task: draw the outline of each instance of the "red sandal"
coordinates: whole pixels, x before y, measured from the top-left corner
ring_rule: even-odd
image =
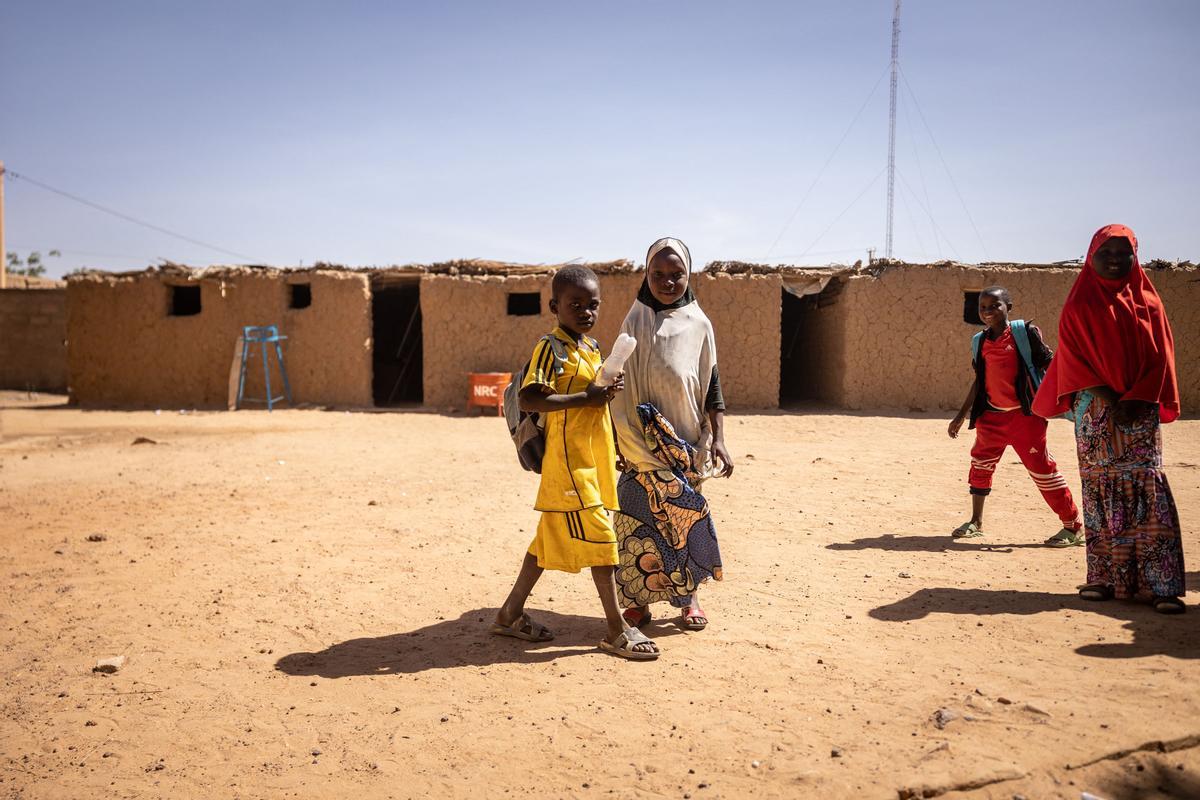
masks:
[[[637,628],[643,627],[651,622],[652,616],[648,607],[632,607],[623,611],[622,616],[630,627]]]
[[[708,623],[708,619],[702,608],[697,604],[693,603],[692,605],[684,607],[681,612],[681,623],[684,628],[688,630],[697,631],[705,629]]]

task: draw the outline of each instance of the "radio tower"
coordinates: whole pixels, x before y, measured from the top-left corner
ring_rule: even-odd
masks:
[[[885,258],[891,259],[893,254],[893,223],[894,201],[896,111],[897,99],[898,59],[900,29],[899,22],[901,0],[895,0],[893,22],[891,54],[890,103],[889,126],[888,163],[887,209]]]

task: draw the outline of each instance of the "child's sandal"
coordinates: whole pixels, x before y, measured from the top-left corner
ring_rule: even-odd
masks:
[[[1113,599],[1115,592],[1112,586],[1104,584],[1088,584],[1080,587],[1078,593],[1080,598],[1089,601],[1105,601]]]
[[[1072,530],[1064,527],[1057,533],[1045,540],[1044,544],[1049,547],[1062,548],[1073,546],[1082,546],[1086,544],[1086,538],[1082,528]]]
[[[698,605],[690,605],[685,607],[681,611],[681,624],[686,630],[697,631],[705,629],[709,623],[706,615]]]
[[[648,661],[657,659],[660,653],[656,644],[636,628],[629,628],[618,636],[613,643],[603,639],[599,644],[599,648],[603,651],[625,659],[639,661]],[[634,650],[637,645],[648,645],[653,649]]]
[[[955,529],[951,534],[953,538],[974,538],[983,536],[984,534],[980,526],[973,522],[967,522]]]
[[[629,626],[633,628],[639,628],[648,624],[652,621],[652,617],[649,607],[632,607],[623,611],[622,615]]]
[[[1153,598],[1152,605],[1155,611],[1160,614],[1173,615],[1185,613],[1187,607],[1180,598],[1171,596],[1158,596]]]
[[[498,623],[494,623],[489,632],[494,635],[516,638],[525,641],[537,643],[551,641],[554,637],[553,632],[545,626],[532,620],[528,614],[523,614],[508,626],[504,626]]]

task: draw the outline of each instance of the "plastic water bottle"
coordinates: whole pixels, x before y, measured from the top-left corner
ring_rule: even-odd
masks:
[[[626,333],[620,333],[608,357],[604,362],[596,379],[596,384],[602,386],[610,386],[615,380],[617,375],[623,371],[625,363],[636,347],[637,342],[635,338]]]

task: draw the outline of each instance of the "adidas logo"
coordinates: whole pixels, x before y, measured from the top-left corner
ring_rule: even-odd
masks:
[[[1033,447],[1031,447],[1029,451],[1030,454],[1034,454],[1038,453],[1038,452],[1037,448]]]

